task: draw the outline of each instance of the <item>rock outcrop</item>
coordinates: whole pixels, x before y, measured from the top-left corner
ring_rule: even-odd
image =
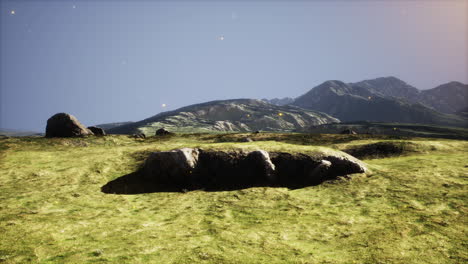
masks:
[[[66,113],[58,113],[53,116],[47,120],[46,133],[45,137],[80,137],[84,136],[93,135],[93,132],[80,123],[74,116]]]
[[[248,152],[207,151],[199,149],[184,148],[165,152],[154,152],[149,156],[140,172],[143,178],[154,184],[160,185],[175,186],[186,189],[234,189],[252,186],[287,186],[300,187],[318,184],[326,180],[354,173],[362,173],[366,171],[366,167],[359,160],[338,156],[328,156],[314,157],[304,154],[295,154],[279,152],[273,152],[269,153],[263,150]]]
[[[105,136],[106,134],[104,130],[105,129],[103,129],[99,127],[94,126],[91,126],[87,128],[92,131],[94,135],[99,136]]]
[[[172,133],[163,128],[161,128],[157,130],[155,134],[157,136],[161,136],[168,135],[172,134]]]

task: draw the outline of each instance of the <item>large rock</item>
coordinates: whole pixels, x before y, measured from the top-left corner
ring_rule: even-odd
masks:
[[[99,127],[94,126],[91,126],[87,128],[92,131],[95,134],[93,135],[101,136],[105,136],[106,134],[104,130],[105,129],[103,129]]]
[[[45,137],[78,137],[90,135],[93,135],[93,132],[88,129],[83,125],[72,115],[65,113],[58,113],[53,116],[47,120],[46,133]]]
[[[192,181],[191,177],[198,163],[199,152],[198,149],[184,148],[183,149],[161,152],[154,152],[146,160],[142,171],[145,178],[164,184],[175,184],[179,185],[190,184]]]
[[[175,186],[188,189],[204,188],[213,189],[228,189],[243,188],[251,186],[281,186],[298,187],[318,184],[326,180],[354,173],[362,173],[366,171],[366,167],[357,159],[331,155],[315,157],[304,154],[295,154],[279,152],[273,152],[269,153],[263,150],[248,152],[206,151],[199,149],[187,148],[164,152],[155,152],[150,155],[141,171],[144,178],[152,180],[155,184]]]

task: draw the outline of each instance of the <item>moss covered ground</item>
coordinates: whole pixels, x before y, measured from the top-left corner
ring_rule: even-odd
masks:
[[[0,139],[0,263],[267,263],[468,263],[467,217],[468,141],[441,139],[429,139],[368,135],[322,135],[261,133],[256,135],[236,134],[199,134],[135,139],[124,136],[113,136],[70,139],[22,138]],[[224,149],[240,148],[298,152],[328,151],[333,152],[376,142],[392,142],[408,146],[400,156],[364,160],[370,169],[369,173],[332,181],[316,186],[292,190],[284,188],[252,188],[232,191],[210,192],[201,191],[152,193],[133,195],[102,194],[100,187],[112,180],[137,170],[149,152],[185,147]],[[253,138],[255,142],[239,143],[239,139],[246,136]]]

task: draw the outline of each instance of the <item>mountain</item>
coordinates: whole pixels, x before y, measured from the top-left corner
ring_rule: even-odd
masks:
[[[468,106],[468,85],[457,82],[450,82],[428,90],[419,90],[416,88],[395,77],[383,77],[370,80],[367,80],[355,83],[350,83],[351,86],[365,89],[376,95],[387,97],[392,97],[405,100],[411,103],[421,103],[439,112],[451,114],[455,113],[461,109]]]
[[[468,107],[464,107],[466,108],[463,108],[456,112],[456,114],[463,117],[468,118]]]
[[[126,122],[121,122],[109,123],[94,125],[95,126],[103,129],[106,130],[116,127],[129,124],[134,123],[129,121],[128,121]]]
[[[392,77],[383,77],[370,80],[365,80],[360,82],[354,83],[349,84],[357,89],[362,88],[369,90],[371,93],[385,97],[391,97],[408,100],[408,101],[413,103],[420,102],[419,98],[421,93],[418,89],[414,87],[395,77],[391,76]]]
[[[468,85],[457,82],[450,82],[431,89],[422,91],[420,97],[420,102],[437,110],[441,112],[448,113],[455,113],[464,108],[468,107]]]
[[[336,122],[339,122],[339,120],[326,114],[315,111],[302,109],[294,106],[277,106],[260,100],[248,99],[235,99],[231,100],[212,101],[205,103],[192,105],[172,111],[164,112],[144,120],[109,129],[107,132],[111,134],[124,134],[143,133],[147,135],[154,135],[156,130],[163,127],[172,132],[188,132],[192,133],[203,132],[231,132],[238,131],[247,132],[259,130],[270,131],[293,131],[314,125]]]
[[[468,125],[468,120],[458,116],[441,113],[424,105],[417,102],[412,102],[404,97],[412,98],[417,95],[418,90],[393,77],[389,77],[349,84],[339,81],[327,81],[316,87],[315,87],[305,94],[295,99],[292,105],[307,109],[323,112],[338,118],[344,122],[365,120],[370,121],[388,122],[419,123],[433,124],[455,126],[464,126]]]
[[[285,98],[280,98],[266,99],[262,99],[262,101],[264,101],[268,103],[281,106],[290,104],[294,102],[294,99],[289,97],[283,97]]]

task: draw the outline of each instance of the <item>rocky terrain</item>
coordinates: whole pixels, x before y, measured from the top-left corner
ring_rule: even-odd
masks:
[[[164,128],[171,132],[189,132],[193,133],[200,132],[251,132],[259,130],[268,131],[293,131],[310,126],[335,122],[339,122],[339,120],[326,114],[317,111],[307,110],[294,106],[281,106],[270,104],[260,100],[248,99],[236,99],[234,100],[214,101],[185,107],[172,111],[164,112],[144,120],[109,129],[107,133],[116,134],[128,134],[143,133],[147,135],[154,135],[157,129]]]

